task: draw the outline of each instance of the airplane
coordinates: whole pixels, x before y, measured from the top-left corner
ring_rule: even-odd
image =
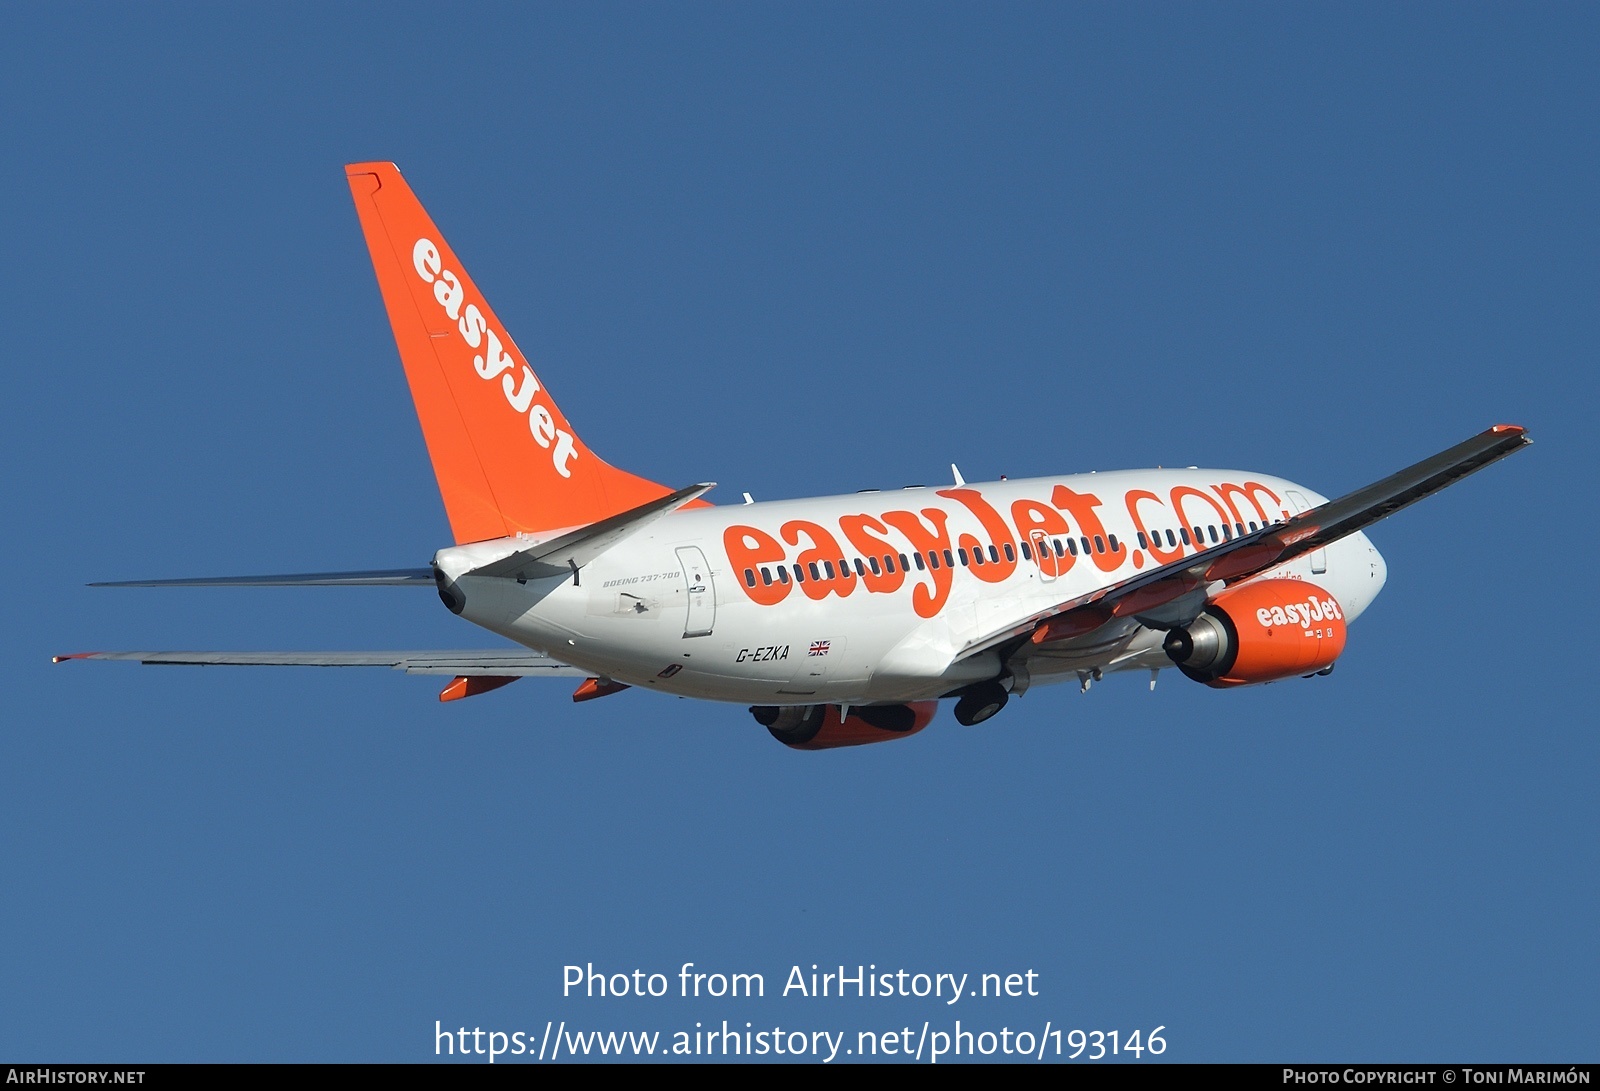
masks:
[[[703,498],[714,482],[672,489],[611,466],[585,445],[392,162],[351,163],[345,171],[454,538],[425,568],[126,582],[93,586],[431,586],[451,612],[516,644],[514,648],[391,652],[90,652],[55,658],[198,665],[379,666],[451,678],[439,699],[457,701],[533,675],[581,677],[572,700],[589,701],[630,688],[745,705],[775,739],[794,749],[819,750],[901,739],[925,729],[948,698],[961,725],[984,723],[1033,686],[1076,681],[1085,689],[1111,672],[1170,670],[1215,689],[1329,675],[1346,644],[1347,628],[1384,588],[1387,565],[1363,529],[1531,443],[1522,426],[1499,424],[1389,477],[1334,500],[1273,474],[1204,469],[1144,469],[968,484],[953,465],[950,487],[922,487],[715,507]]]

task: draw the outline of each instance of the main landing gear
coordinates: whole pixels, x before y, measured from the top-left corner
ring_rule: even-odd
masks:
[[[954,710],[954,715],[958,723],[967,726],[979,724],[991,718],[1004,708],[1009,698],[1007,690],[999,682],[991,681],[968,687],[959,698]]]

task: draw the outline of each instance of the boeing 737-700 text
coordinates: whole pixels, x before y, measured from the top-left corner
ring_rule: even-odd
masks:
[[[485,692],[527,675],[582,677],[573,700],[589,700],[633,686],[683,696],[749,704],[755,719],[791,748],[820,749],[894,739],[923,729],[946,697],[963,725],[983,722],[1031,686],[1073,679],[1086,686],[1107,672],[1177,670],[1216,689],[1328,673],[1345,647],[1346,629],[1383,588],[1387,568],[1363,528],[1528,444],[1524,428],[1501,424],[1374,484],[1335,500],[1273,475],[1225,470],[1136,470],[968,485],[956,472],[953,486],[716,507],[703,500],[709,482],[673,490],[608,465],[584,445],[393,164],[361,162],[346,172],[455,540],[420,569],[153,581],[118,586],[433,586],[449,610],[518,644],[502,650],[399,652],[101,652],[59,657],[175,664],[374,665],[451,677],[443,701]]]

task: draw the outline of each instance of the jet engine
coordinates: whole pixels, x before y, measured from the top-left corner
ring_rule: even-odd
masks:
[[[1306,581],[1276,579],[1241,585],[1224,591],[1209,603],[1202,615],[1184,629],[1172,629],[1163,644],[1164,651],[1187,677],[1219,689],[1328,672],[1345,647],[1346,625],[1341,607],[1330,593]]]
[[[882,742],[915,734],[930,723],[937,711],[938,701],[923,701],[906,704],[851,707],[848,715],[842,716],[838,705],[785,706],[752,706],[750,712],[777,740],[794,749],[817,750]]]

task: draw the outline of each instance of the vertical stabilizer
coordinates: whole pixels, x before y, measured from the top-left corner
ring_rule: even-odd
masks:
[[[608,465],[585,447],[393,163],[348,164],[347,176],[454,536],[457,544],[590,524],[669,494],[671,490]]]

